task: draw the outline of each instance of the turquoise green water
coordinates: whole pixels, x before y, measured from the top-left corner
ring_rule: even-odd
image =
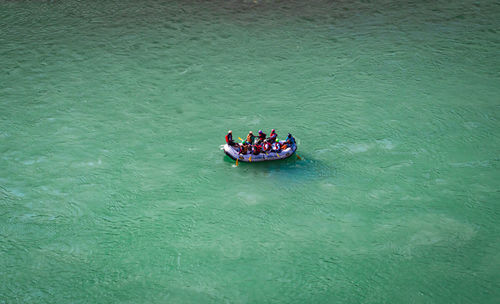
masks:
[[[420,1],[401,3],[377,1],[107,1],[1,2],[0,15],[0,303],[498,303],[500,296],[500,175],[499,171],[500,131],[500,5],[494,1]],[[259,164],[241,164],[237,167],[218,149],[228,128],[241,138],[250,130],[276,128],[281,138],[289,131],[298,139],[301,159]]]

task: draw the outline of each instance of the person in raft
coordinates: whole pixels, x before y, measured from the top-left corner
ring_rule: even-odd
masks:
[[[248,145],[253,145],[254,143],[255,136],[254,136],[252,131],[249,131],[249,133],[246,138],[246,143],[250,144]]]
[[[260,130],[259,131],[259,132],[257,144],[262,144],[266,138],[266,134],[262,132],[264,131]]]
[[[251,148],[251,147],[250,143],[249,145],[246,141],[241,144],[239,153],[240,155],[242,154],[246,154],[248,153],[250,148]]]
[[[285,149],[288,147],[290,147],[295,144],[295,140],[291,134],[289,132],[288,135],[286,139],[282,148]]]
[[[237,144],[233,141],[232,136],[232,132],[230,129],[225,137],[226,143],[230,146],[234,146]]]
[[[275,141],[276,143],[277,136],[277,132],[276,134],[275,129],[272,129],[269,137],[267,140],[268,143],[273,144]]]

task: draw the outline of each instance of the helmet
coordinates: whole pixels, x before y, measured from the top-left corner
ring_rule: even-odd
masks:
[[[232,130],[229,130],[228,133],[232,133]]]
[[[275,129],[272,129],[271,132],[275,132]]]
[[[253,134],[253,132],[251,131],[249,131],[249,134]]]
[[[289,133],[288,132],[288,137],[292,137],[293,136]]]
[[[264,132],[261,130],[260,129],[258,133],[261,134]]]

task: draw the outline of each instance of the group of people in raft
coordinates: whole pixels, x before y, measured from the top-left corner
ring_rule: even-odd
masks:
[[[250,130],[245,140],[240,144],[234,142],[232,136],[232,132],[230,129],[225,137],[225,138],[228,145],[233,147],[239,151],[239,154],[247,154],[251,152],[252,154],[257,155],[263,152],[276,152],[278,153],[295,144],[295,140],[289,132],[285,141],[280,143],[277,139],[277,134],[275,130],[276,129],[272,129],[269,137],[261,130],[259,130],[257,138]]]

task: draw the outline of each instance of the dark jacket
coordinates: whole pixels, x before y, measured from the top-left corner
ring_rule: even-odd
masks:
[[[227,145],[228,144],[232,144],[234,143],[232,138],[232,134],[230,133],[228,133],[225,137]]]

